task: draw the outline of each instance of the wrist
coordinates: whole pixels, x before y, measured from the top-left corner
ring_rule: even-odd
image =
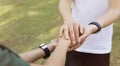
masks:
[[[71,44],[60,43],[56,46],[59,47],[63,47],[63,49],[68,49],[70,45]]]
[[[103,21],[102,21],[98,19],[98,20],[95,21],[98,22],[100,25],[102,29],[104,27],[104,25]]]
[[[50,43],[49,42],[48,47],[51,53],[52,52],[53,52],[56,46]]]
[[[64,21],[68,20],[73,19],[72,15],[71,17],[64,17],[63,19]]]
[[[47,46],[44,42],[43,44],[40,44],[39,48],[41,48],[44,52],[45,54],[44,59],[48,58],[51,54],[49,47],[48,49],[48,44]]]
[[[68,19],[64,19],[64,23],[71,23],[75,21],[73,18],[66,18]]]
[[[91,34],[95,33],[96,31],[97,33],[98,28],[94,25],[89,25],[91,28]]]
[[[93,29],[93,33],[99,33],[97,32],[101,31],[102,27],[101,26],[98,22],[92,22],[88,24],[91,25],[92,25]]]
[[[69,47],[71,43],[70,42],[69,40],[66,40],[62,38],[60,38],[58,44],[59,45],[66,46],[64,47]]]

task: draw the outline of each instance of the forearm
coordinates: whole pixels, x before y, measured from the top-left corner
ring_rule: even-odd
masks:
[[[104,15],[98,19],[97,20],[98,24],[99,22],[102,27],[103,28],[113,23],[120,15],[120,6],[119,8],[120,4],[120,0],[111,0],[111,5],[109,11]]]
[[[50,57],[47,61],[45,65],[46,66],[64,66],[65,65],[66,55],[68,47],[68,45],[64,43],[62,44],[58,44],[58,45],[51,56]],[[52,60],[52,61],[51,62],[51,60]]]
[[[104,16],[100,17],[97,21],[102,27],[103,28],[113,23],[120,15],[120,11],[112,9],[110,9]]]
[[[44,51],[39,48],[38,49],[32,50],[32,51],[21,54],[20,55],[21,58],[26,61],[30,63],[32,63],[37,60],[44,56],[45,55]]]
[[[73,18],[72,15],[71,10],[71,6],[72,0],[60,0],[59,4],[59,8],[60,14],[63,19],[63,20],[72,19]]]
[[[39,48],[38,49],[32,50],[32,51],[21,54],[20,55],[21,58],[26,61],[30,63],[32,63],[45,56],[45,54],[43,50]],[[49,50],[52,52],[54,49],[55,48],[51,45],[48,45]]]
[[[103,28],[108,26],[114,22],[120,15],[120,6],[119,8],[120,4],[120,0],[111,0],[111,3],[110,8],[107,13],[106,13],[102,16],[96,20],[101,26]],[[85,27],[84,34],[79,38],[79,42],[84,39],[85,39],[91,34],[95,33],[98,29],[99,28],[95,25],[94,25],[90,24],[92,25],[88,25]]]

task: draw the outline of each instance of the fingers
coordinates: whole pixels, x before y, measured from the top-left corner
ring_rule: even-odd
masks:
[[[63,25],[60,29],[59,35],[60,34],[59,36],[62,37],[63,35],[64,30]]]
[[[88,36],[90,34],[84,33],[80,38],[79,36],[78,42],[81,43],[81,41],[85,40]]]
[[[76,23],[71,23],[73,24],[66,24],[61,27],[60,32],[60,37],[64,36],[64,38],[68,40],[69,38],[71,41],[71,47],[76,45],[78,42],[79,36],[81,36],[83,34],[84,30],[82,26]]]
[[[66,43],[69,47],[71,43],[69,42],[71,42],[69,37],[67,41],[65,38],[65,35],[64,35],[60,38],[59,39],[58,44],[65,44],[66,46]]]
[[[85,39],[81,41],[80,44],[82,45],[85,41]]]
[[[71,25],[69,25],[69,32],[72,44],[76,44],[75,37],[74,27]]]
[[[82,25],[79,25],[79,29],[80,33],[79,31],[79,36],[80,36],[84,33],[84,29]]]
[[[61,38],[64,34],[64,37],[67,41],[69,38],[68,31],[68,27],[66,26],[62,26],[60,30],[60,36]]]
[[[75,49],[73,47],[69,47],[68,50],[69,51],[73,51]]]
[[[81,34],[79,38],[78,37],[78,41],[77,45],[73,46],[72,45],[69,49],[69,51],[71,51],[78,48],[83,44],[85,40],[89,35],[89,34],[81,25],[80,27],[80,31],[81,29],[80,34]]]
[[[82,43],[80,42],[82,41],[85,39],[81,39],[82,40],[80,41],[77,40],[81,40],[80,39],[79,37],[82,36],[83,32],[84,34],[84,29],[82,25],[77,24],[77,26],[76,24],[74,28],[75,32],[75,37],[77,41],[76,41],[77,42],[76,45],[69,46],[72,48],[69,50],[73,50],[81,46]],[[85,38],[83,37],[85,36],[81,37],[82,38]]]
[[[58,42],[58,38],[56,39],[51,40],[50,44],[54,47],[56,47]]]
[[[84,29],[81,25],[80,28],[80,32],[81,34],[79,38],[78,39],[78,44],[74,46],[71,46],[69,49],[69,51],[73,50],[81,46],[84,42],[87,37],[91,34],[92,28],[89,27],[91,26],[85,26]]]
[[[80,47],[85,41],[85,38],[84,40],[80,40],[82,41],[75,46],[74,45],[74,49],[76,49]]]
[[[79,29],[80,29],[78,24],[75,24],[74,27],[75,39],[75,40],[78,40],[79,36],[79,31],[80,33]],[[78,41],[76,41],[76,42],[77,42]]]
[[[69,34],[68,29],[67,27],[64,27],[64,37],[67,41],[69,39],[69,35],[68,32]]]
[[[72,47],[69,47],[68,51],[72,51],[80,47],[82,44],[78,44]]]

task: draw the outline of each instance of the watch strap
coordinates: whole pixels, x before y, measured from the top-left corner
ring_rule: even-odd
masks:
[[[42,44],[38,47],[40,48],[45,52],[45,56],[42,58],[47,59],[50,55],[50,51],[47,45],[45,45],[45,43]]]

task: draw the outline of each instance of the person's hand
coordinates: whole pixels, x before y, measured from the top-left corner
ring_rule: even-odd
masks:
[[[81,40],[81,42],[74,46],[70,46],[68,49],[68,51],[72,51],[78,48],[83,44],[85,40]]]
[[[76,46],[72,47],[69,48],[69,51],[71,51],[78,48],[79,47],[83,44],[87,37],[96,31],[97,31],[98,28],[94,25],[86,25],[88,26],[84,26],[84,30],[83,35],[80,36],[78,40],[78,44]]]
[[[48,44],[55,48],[56,47],[58,43],[58,39],[55,39],[51,40],[52,41]]]
[[[72,45],[70,46],[76,46],[74,45],[78,43],[77,42],[76,39],[77,41],[79,37],[82,33],[83,35],[83,29],[81,25],[77,23],[74,19],[68,19],[70,20],[65,20],[64,23],[65,24],[61,27],[60,32],[60,36],[61,38],[64,34],[66,41],[70,36],[71,42]]]
[[[84,33],[81,37],[80,36],[78,40],[79,44],[82,40],[84,40],[90,35],[94,33],[98,30],[97,26],[93,25],[88,25],[87,26],[86,25],[84,29]]]
[[[69,39],[67,40],[64,38],[59,38],[59,44],[63,44],[68,46],[69,48],[70,44],[71,44]]]
[[[69,35],[67,40],[65,39],[65,35],[64,35],[62,36],[58,39],[58,41],[59,43],[57,44],[62,44],[70,46],[71,44],[71,43]]]
[[[56,47],[58,43],[58,39],[55,39],[51,40],[52,41],[48,44],[47,44],[49,48],[49,49],[52,53]]]

